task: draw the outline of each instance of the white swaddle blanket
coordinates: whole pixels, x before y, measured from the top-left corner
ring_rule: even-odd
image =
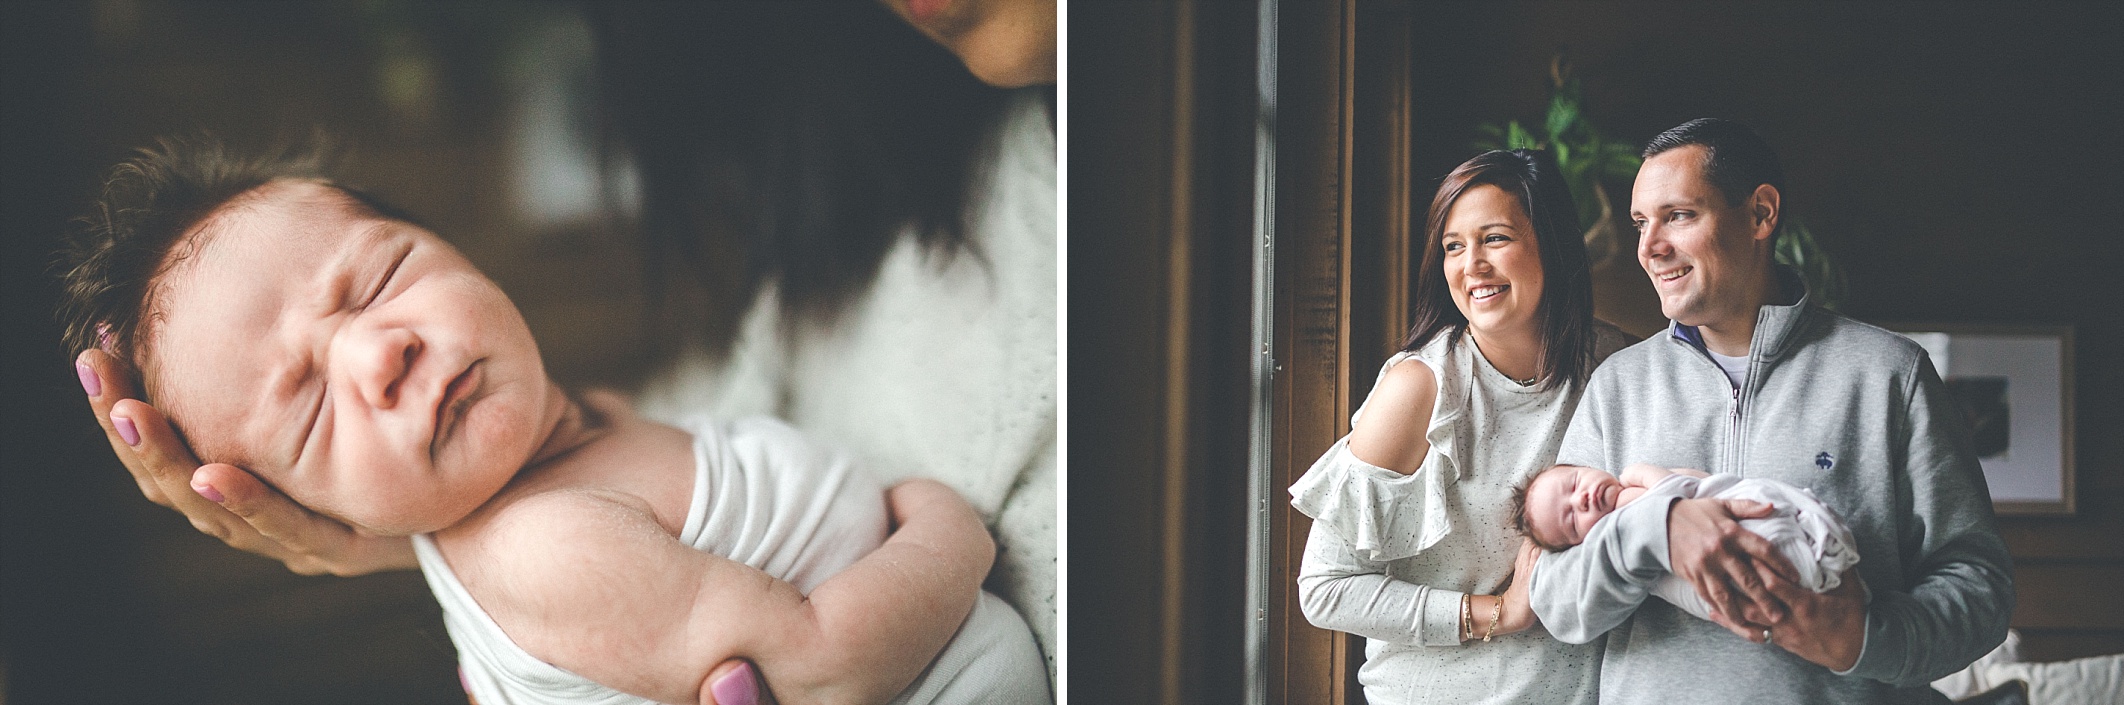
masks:
[[[1836,513],[1817,499],[1809,490],[1776,480],[1719,475],[1701,479],[1676,474],[1657,483],[1640,501],[1656,494],[1670,494],[1686,499],[1750,500],[1774,506],[1774,515],[1765,518],[1740,520],[1741,527],[1770,541],[1794,565],[1801,585],[1820,594],[1840,586],[1842,573],[1859,563],[1854,539],[1847,526]],[[1693,615],[1709,620],[1712,609],[1689,582],[1670,573],[1655,584],[1651,592]]]
[[[679,425],[695,436],[695,484],[679,541],[703,551],[739,561],[789,582],[806,593],[882,544],[888,528],[883,486],[874,476],[854,467],[845,455],[825,450],[778,420],[760,418],[731,421],[696,419]],[[536,658],[511,640],[465,589],[428,535],[415,535],[414,544],[422,571],[443,609],[445,626],[459,654],[461,671],[469,691],[482,705],[647,705],[649,701],[613,689]],[[1002,600],[984,591],[954,638],[895,703],[1051,703],[1042,655],[1023,619]]]

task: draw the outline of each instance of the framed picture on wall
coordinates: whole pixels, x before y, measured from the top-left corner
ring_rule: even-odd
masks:
[[[2073,329],[2065,325],[1891,324],[1884,326],[1916,341],[1925,349],[1967,421],[1998,515],[2069,515],[2075,513],[2074,470]]]

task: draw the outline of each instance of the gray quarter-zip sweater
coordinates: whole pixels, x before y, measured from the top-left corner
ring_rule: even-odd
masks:
[[[1773,646],[1752,643],[1660,600],[1645,600],[1654,581],[1670,571],[1665,511],[1617,512],[1618,525],[1578,547],[1541,556],[1530,590],[1534,611],[1552,634],[1609,634],[1601,672],[1602,703],[1756,702],[1807,703],[1938,702],[1927,683],[1961,668],[2003,641],[2014,602],[2009,557],[1995,527],[1988,491],[1964,423],[1922,348],[1902,336],[1809,305],[1796,276],[1779,268],[1788,291],[1802,291],[1797,304],[1762,306],[1750,346],[1748,373],[1737,391],[1703,350],[1695,329],[1670,323],[1669,330],[1614,354],[1592,375],[1556,461],[1617,471],[1632,462],[1778,480],[1809,489],[1848,522],[1861,555],[1858,571],[1870,594],[1862,653],[1848,673],[1834,673]]]

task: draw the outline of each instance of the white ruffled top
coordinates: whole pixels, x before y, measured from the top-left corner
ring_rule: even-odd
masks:
[[[1349,450],[1349,438],[1338,439],[1290,489],[1293,507],[1315,520],[1298,580],[1301,604],[1314,625],[1368,637],[1367,658],[1358,675],[1372,703],[1593,703],[1596,693],[1600,644],[1570,645],[1551,639],[1540,629],[1463,645],[1458,638],[1460,598],[1465,594],[1496,594],[1506,585],[1520,537],[1506,521],[1513,487],[1552,463],[1580,396],[1579,384],[1549,390],[1521,385],[1494,369],[1468,336],[1451,345],[1440,335],[1416,350],[1394,355],[1381,369],[1380,380],[1395,366],[1412,362],[1430,366],[1439,389],[1424,435],[1430,446],[1419,468],[1407,475],[1363,461]],[[1595,326],[1598,358],[1628,343],[1627,337],[1610,325]],[[1363,423],[1363,407],[1352,416],[1353,427]]]

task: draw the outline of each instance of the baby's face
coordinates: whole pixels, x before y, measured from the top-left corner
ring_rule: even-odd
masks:
[[[280,180],[241,196],[186,235],[173,251],[190,254],[163,274],[147,361],[157,403],[177,422],[202,462],[229,462],[254,473],[303,505],[379,534],[432,531],[456,523],[499,490],[535,453],[565,404],[558,388],[547,379],[528,327],[506,296],[452,247],[421,227],[368,214],[337,190],[317,182]]]
[[[1557,466],[1540,474],[1528,487],[1526,505],[1528,527],[1539,541],[1553,545],[1577,545],[1582,543],[1593,525],[1616,508],[1623,487],[1615,476],[1597,469],[1572,466]]]

